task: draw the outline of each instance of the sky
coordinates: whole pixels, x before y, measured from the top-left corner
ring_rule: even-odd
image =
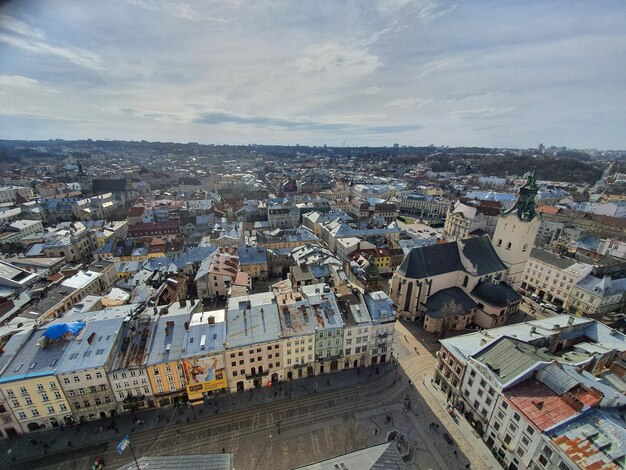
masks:
[[[194,2],[155,0],[20,0],[0,4],[0,139],[112,139],[236,144],[365,145],[437,145],[529,148],[540,143],[575,148],[626,149],[626,3],[622,0],[505,1],[459,0],[205,0]]]

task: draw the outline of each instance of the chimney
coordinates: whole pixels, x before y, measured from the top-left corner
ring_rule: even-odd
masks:
[[[211,316],[208,317],[208,324],[210,325],[214,325],[215,323],[215,317],[211,315]]]
[[[186,300],[184,299],[180,299],[179,301],[179,305],[181,308],[186,307]]]

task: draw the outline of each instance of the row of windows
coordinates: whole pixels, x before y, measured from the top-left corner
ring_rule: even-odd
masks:
[[[93,378],[92,374],[87,374],[86,373],[84,381],[85,380],[89,381],[93,379]],[[82,382],[79,376],[74,376],[72,380],[76,383]],[[100,371],[95,374],[95,379],[99,379],[103,377],[103,375]],[[65,384],[70,384],[70,381],[71,382],[69,377],[64,377],[63,380]]]
[[[116,380],[121,377],[121,378],[125,378],[130,374],[131,377],[144,375],[144,371],[143,369],[139,369],[137,370],[133,370],[129,372],[125,372],[117,373],[112,374],[112,379]]]
[[[32,405],[33,401],[30,396],[24,396],[23,399],[25,403],[26,407],[28,405]],[[21,402],[16,398],[12,398],[11,402],[14,407],[18,407],[22,406]],[[42,402],[50,401],[49,396],[47,393],[41,393],[40,397]],[[54,395],[55,399],[61,399],[62,397],[61,393],[55,390]]]
[[[279,349],[279,345],[277,344],[272,346],[272,345],[267,346],[267,351],[271,351],[274,349]],[[251,348],[248,352],[249,355],[255,354],[255,350]],[[244,355],[244,351],[240,351],[236,354],[241,357]],[[260,353],[263,349],[259,347],[260,348],[256,348],[256,353]],[[230,358],[235,358],[235,353],[230,353]]]
[[[75,409],[80,409],[83,405],[86,409],[87,408],[91,407],[91,404],[89,400],[84,400],[83,404],[79,403],[81,402],[74,402],[74,405]],[[100,399],[96,399],[95,402],[95,406],[98,406],[102,404],[102,402]],[[108,396],[105,397],[105,402],[107,403],[111,403],[112,399]]]

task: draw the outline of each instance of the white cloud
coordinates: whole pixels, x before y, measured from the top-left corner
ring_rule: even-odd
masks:
[[[432,102],[432,100],[419,98],[401,98],[390,102],[384,105],[384,107],[399,108],[415,108],[423,106]]]
[[[304,56],[296,61],[296,69],[303,74],[314,73],[323,73],[347,78],[352,77],[360,77],[370,74],[379,68],[383,64],[378,57],[369,53],[366,49],[359,49],[348,46],[344,46],[337,43],[331,42],[310,47],[305,51]]]
[[[11,46],[32,52],[60,57],[65,59],[75,64],[89,69],[98,70],[103,70],[102,59],[97,55],[81,49],[73,47],[64,47],[54,46],[41,41],[32,41],[23,39],[0,33],[0,41]]]
[[[23,22],[18,20],[12,16],[0,13],[0,28],[6,31],[10,31],[17,34],[34,38],[43,39],[44,35],[42,31],[36,28],[34,28]]]
[[[126,0],[131,4],[145,9],[151,11],[161,11],[173,17],[195,21],[204,20],[218,22],[225,22],[226,19],[204,15],[197,9],[193,7],[188,3],[174,0]]]
[[[380,87],[373,86],[366,88],[363,92],[363,94],[368,95],[373,95],[378,93],[382,90],[381,89]]]
[[[457,8],[456,4],[447,5],[440,0],[378,0],[377,6],[378,11],[384,15],[389,16],[412,14],[423,20],[432,20],[451,12]]]
[[[424,78],[436,74],[443,72],[454,70],[459,68],[465,63],[464,59],[460,58],[441,58],[426,63],[421,66],[418,73],[417,78]]]
[[[501,116],[513,112],[515,108],[513,107],[506,107],[502,108],[486,108],[472,109],[452,111],[449,114],[450,118],[455,119],[462,119],[485,118],[491,118]]]

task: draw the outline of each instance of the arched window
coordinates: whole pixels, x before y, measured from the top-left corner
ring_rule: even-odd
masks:
[[[528,244],[524,244],[522,250],[523,252],[527,251],[528,247]]]
[[[405,311],[409,311],[410,307],[411,295],[412,297],[413,283],[409,281],[406,293],[404,309]]]
[[[510,243],[509,241],[506,247],[507,250],[510,250],[512,245],[511,241]]]
[[[497,246],[500,247],[502,244],[502,239],[499,239],[497,242]]]
[[[468,285],[468,281],[469,279],[467,275],[465,275],[464,278],[463,283],[463,287],[467,287]]]

